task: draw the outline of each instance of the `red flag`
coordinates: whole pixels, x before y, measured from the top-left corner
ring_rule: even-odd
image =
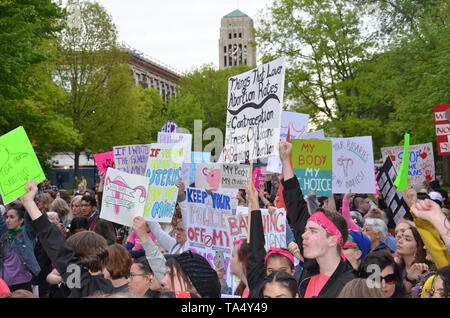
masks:
[[[276,205],[277,208],[283,208],[287,211],[284,200],[282,192],[283,191],[283,187],[280,181],[278,192],[277,195],[279,199]],[[290,136],[290,127],[288,127],[288,131],[286,139],[286,141],[290,142],[291,141]],[[283,171],[282,169],[281,175],[281,179],[283,179]],[[292,167],[292,156],[290,159],[291,165]]]

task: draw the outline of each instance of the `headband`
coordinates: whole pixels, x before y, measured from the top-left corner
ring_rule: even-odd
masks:
[[[294,258],[292,254],[290,252],[283,249],[279,248],[270,247],[269,251],[265,257],[264,262],[264,266],[266,266],[267,260],[270,255],[274,254],[278,254],[282,255],[286,257],[291,261],[295,268]]]
[[[342,250],[344,246],[343,238],[341,233],[331,220],[322,212],[315,212],[308,220],[308,221],[312,221],[316,223],[324,229],[326,230],[326,232],[333,236],[337,236],[338,238],[338,243]],[[341,249],[341,257],[343,258],[344,262],[346,259],[342,251]]]

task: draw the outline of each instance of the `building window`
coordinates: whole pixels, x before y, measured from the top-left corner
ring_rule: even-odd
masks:
[[[226,46],[224,46],[224,52],[226,55],[227,50]]]
[[[233,38],[232,37],[232,34],[230,32],[229,34],[229,39]]]
[[[235,32],[233,36],[235,39],[237,36],[237,34]]]
[[[227,65],[227,57],[228,56],[224,55],[224,67],[228,66]]]
[[[242,37],[242,33],[239,33],[239,39],[243,38]]]

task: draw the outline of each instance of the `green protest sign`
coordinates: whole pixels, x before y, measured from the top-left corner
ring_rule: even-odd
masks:
[[[23,127],[21,126],[0,137],[0,188],[4,204],[8,204],[27,192],[25,187],[28,180],[33,179],[39,183],[45,180],[45,176],[28,137]]]
[[[317,196],[331,196],[332,192],[332,142],[329,140],[315,140],[295,139],[291,141],[293,146],[291,155],[294,174],[295,174],[299,181],[300,186],[304,194],[308,194],[310,191],[314,191]]]

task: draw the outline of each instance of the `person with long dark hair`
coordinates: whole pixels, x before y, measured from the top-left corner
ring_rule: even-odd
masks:
[[[366,278],[368,284],[372,284],[377,287],[380,286],[386,298],[403,298],[407,296],[403,281],[403,276],[400,267],[395,261],[392,255],[388,251],[382,250],[369,253],[361,263],[359,268],[358,275],[361,278]]]

